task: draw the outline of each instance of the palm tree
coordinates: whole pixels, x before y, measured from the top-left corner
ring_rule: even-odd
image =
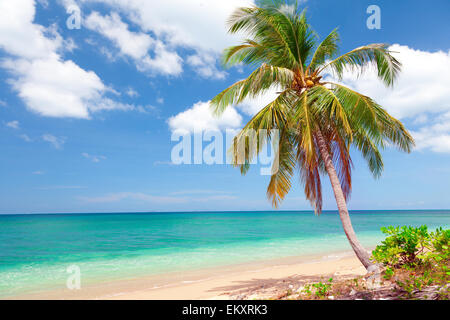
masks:
[[[245,7],[237,9],[229,19],[229,33],[245,32],[248,37],[242,44],[226,49],[223,58],[224,66],[228,67],[242,63],[256,67],[249,77],[234,84],[219,94],[210,103],[216,114],[220,114],[229,106],[241,103],[248,98],[254,98],[274,88],[279,91],[277,98],[255,115],[234,139],[232,151],[235,166],[239,166],[243,175],[248,171],[251,161],[271,139],[270,132],[275,129],[279,132],[278,160],[267,190],[267,195],[275,208],[284,199],[290,188],[295,169],[299,170],[306,197],[319,215],[322,210],[321,175],[328,175],[332,186],[343,228],[352,248],[363,265],[369,270],[372,265],[368,254],[358,240],[352,226],[347,206],[347,201],[351,192],[351,171],[352,165],[350,150],[352,146],[361,153],[374,177],[379,177],[383,170],[383,161],[380,151],[388,144],[409,153],[414,145],[414,141],[401,122],[391,116],[372,99],[339,83],[325,80],[333,78],[341,80],[346,70],[362,73],[374,67],[380,79],[388,86],[392,86],[402,66],[391,54],[386,44],[371,44],[357,48],[343,55],[338,55],[339,34],[335,29],[319,43],[318,37],[307,22],[305,11],[300,11],[298,6],[284,6],[270,5],[262,7]],[[249,131],[267,129],[267,137],[259,137],[255,151],[248,146]],[[242,142],[246,147],[244,161],[240,162],[237,147]]]

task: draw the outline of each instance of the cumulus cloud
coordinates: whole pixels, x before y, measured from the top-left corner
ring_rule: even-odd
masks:
[[[450,51],[446,52],[441,51],[431,52],[417,50],[404,46],[396,44],[389,48],[393,54],[402,64],[402,71],[394,88],[386,88],[377,78],[375,72],[368,73],[359,79],[348,71],[344,77],[343,82],[362,92],[374,98],[388,110],[393,115],[400,118],[407,118],[419,116],[426,112],[431,113],[437,113],[446,111],[450,111],[450,92],[447,87],[450,82],[450,73],[446,71],[450,69]]]
[[[213,114],[210,107],[210,102],[198,102],[186,110],[168,119],[169,126],[172,132],[189,132],[211,130],[209,131],[230,130],[236,130],[242,127],[243,121],[243,117],[238,111],[238,110],[249,116],[253,116],[279,96],[279,90],[276,88],[271,88],[263,94],[254,98],[249,98],[237,106],[229,106],[222,115],[217,116]]]
[[[35,15],[35,0],[0,1],[0,48],[11,56],[2,60],[0,66],[8,70],[13,77],[9,82],[24,102],[29,110],[43,116],[52,117],[67,117],[89,119],[92,112],[112,109],[127,110],[134,109],[106,98],[105,95],[111,91],[93,71],[86,71],[72,61],[62,59],[62,51],[72,48],[71,41],[64,40],[57,31],[55,25],[48,28],[33,23]]]
[[[54,28],[46,28],[32,23],[35,15],[35,3],[31,0],[20,0],[16,1],[0,1],[0,47],[13,55],[28,59],[45,59],[51,57],[56,57],[63,43],[63,39],[59,35]]]
[[[194,68],[195,72],[203,78],[222,79],[226,78],[227,74],[226,72],[219,70],[216,66],[217,55],[210,53],[198,53],[187,58],[187,63]]]
[[[227,129],[235,129],[240,127],[242,123],[242,116],[232,107],[227,108],[225,112],[219,117],[213,114],[210,108],[210,102],[198,102],[188,109],[170,118],[168,122],[170,129],[174,132],[190,132],[206,130],[215,131]]]
[[[418,50],[405,46],[396,44],[389,48],[397,59],[403,64],[402,71],[394,88],[386,88],[377,78],[375,71],[370,72],[360,78],[349,72],[344,75],[343,83],[373,98],[394,116],[400,119],[410,122],[413,127],[411,131],[416,140],[418,150],[428,149],[438,152],[450,152],[450,91],[448,87],[450,83],[450,52],[439,51],[433,52]]]
[[[52,58],[48,59],[24,60],[26,59],[11,60],[7,60],[1,65],[17,77],[11,81],[14,88],[30,110],[41,115],[51,117],[60,117],[89,118],[89,108],[95,108],[97,103],[101,101],[102,95],[106,88],[99,77],[93,72],[87,72],[71,61],[62,61],[59,59]]]
[[[419,150],[424,150],[429,149],[435,152],[442,153],[450,153],[450,111],[440,116],[435,118],[426,126],[421,127],[418,131],[412,131],[412,134],[416,141],[418,151]]]
[[[121,55],[132,58],[135,62],[138,70],[170,75],[179,75],[182,71],[182,60],[175,51],[169,51],[162,41],[156,40],[147,34],[140,32],[134,32],[130,31],[128,25],[124,23],[118,14],[114,12],[109,15],[103,16],[96,12],[92,12],[85,21],[85,26],[98,32],[113,42],[116,47],[120,50]],[[150,56],[149,51],[153,52],[153,57]]]
[[[230,15],[236,8],[253,4],[253,1],[239,0],[217,1],[189,0],[169,0],[158,2],[143,0],[84,0],[81,2],[99,2],[107,4],[114,8],[119,9],[133,22],[141,27],[144,32],[150,32],[155,34],[159,39],[163,39],[170,45],[175,46],[195,48],[201,50],[219,52],[228,45],[234,44],[236,40],[235,37],[226,33],[226,22]]]
[[[248,0],[208,1],[198,0],[169,0],[157,2],[142,0],[59,0],[67,6],[76,3],[81,6],[87,3],[104,3],[127,19],[133,24],[139,26],[140,32],[130,32],[127,24],[115,14],[104,17],[97,15],[90,15],[87,22],[87,26],[95,29],[114,42],[122,54],[132,57],[141,71],[157,70],[161,73],[170,75],[182,73],[182,68],[180,54],[187,49],[196,53],[189,56],[188,63],[201,77],[221,79],[227,74],[217,69],[217,58],[224,48],[237,43],[239,36],[227,34],[226,22],[233,11],[238,7],[251,5],[255,2]],[[135,41],[126,49],[125,44]]]

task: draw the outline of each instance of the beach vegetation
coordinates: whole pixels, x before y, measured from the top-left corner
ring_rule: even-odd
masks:
[[[427,226],[415,227],[408,226],[398,227],[389,226],[391,227],[384,227],[380,230],[388,236],[382,243],[376,247],[372,254],[373,260],[374,260],[387,266],[395,267],[404,265],[407,266],[411,266],[422,263],[425,256],[425,252],[431,245],[430,240],[431,236],[428,230]]]
[[[328,280],[329,281],[324,283],[320,282],[312,285],[315,289],[315,294],[319,299],[327,297],[330,293],[330,289],[332,285],[333,279],[331,278]]]
[[[343,278],[334,279],[330,278],[328,282],[322,281],[304,284],[297,293],[291,291],[279,296],[288,299],[314,300],[331,299],[356,299],[371,300],[375,299],[394,300],[405,299],[448,300],[450,296],[450,230],[441,228],[430,232],[427,226],[414,227],[410,226],[398,227],[391,227],[381,228],[386,237],[373,251],[371,258],[374,262],[382,264],[383,269],[378,280],[371,275],[347,279]]]
[[[330,290],[332,287],[333,282],[333,278],[329,278],[328,281],[322,282],[323,281],[316,282],[318,283],[307,284],[299,291],[300,296],[304,296],[309,299],[326,299],[330,294]]]
[[[450,281],[450,230],[446,230],[441,227],[432,232],[428,230],[427,226],[413,227],[409,226],[399,227],[392,227],[382,228],[382,232],[387,235],[386,239],[379,245],[375,249],[372,254],[372,259],[378,263],[382,263],[385,267],[383,274],[384,279],[393,281],[397,286],[399,290],[404,292],[407,298],[414,298],[417,293],[428,287],[433,286],[439,288],[438,293],[441,298],[448,298],[450,289],[449,285]]]

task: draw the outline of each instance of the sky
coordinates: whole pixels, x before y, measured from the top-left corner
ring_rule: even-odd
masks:
[[[244,65],[224,70],[219,61],[224,48],[239,43],[240,37],[227,34],[226,19],[238,7],[253,4],[251,0],[177,0],[155,1],[133,0],[0,0],[0,213],[31,213],[268,210],[273,209],[265,196],[269,178],[253,167],[246,177],[230,165],[173,165],[170,154],[177,143],[171,140],[172,133],[179,130],[211,129],[215,130],[238,129],[273,97],[273,93],[228,109],[222,118],[213,117],[207,104],[218,93],[233,83],[246,77],[252,70]],[[404,67],[394,89],[387,89],[370,73],[359,79],[348,73],[342,82],[373,98],[407,126],[418,145],[411,154],[401,153],[391,147],[383,151],[385,169],[381,179],[374,180],[359,155],[353,151],[353,191],[348,208],[357,210],[412,209],[450,209],[450,58],[449,25],[450,3],[446,0],[420,1],[302,0],[311,24],[321,38],[337,27],[341,34],[341,53],[369,43],[388,43]],[[280,210],[310,210],[298,177],[294,177],[294,186]],[[381,29],[368,29],[369,5],[380,7]],[[335,210],[336,206],[328,180],[324,178],[324,209]]]

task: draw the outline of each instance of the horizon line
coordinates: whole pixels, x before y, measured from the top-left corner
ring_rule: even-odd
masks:
[[[181,211],[144,211],[128,212],[124,211],[112,212],[73,212],[41,213],[0,213],[0,216],[18,216],[47,215],[45,216],[52,215],[107,215],[130,214],[172,214],[195,213],[239,213],[268,212],[277,213],[300,212],[308,212],[314,214],[314,210],[310,209],[311,210],[226,210],[222,211],[216,210],[203,210]],[[405,212],[412,211],[450,211],[450,209],[353,209],[348,212],[370,212],[393,211]],[[322,213],[338,213],[337,209],[332,210],[323,210]]]

